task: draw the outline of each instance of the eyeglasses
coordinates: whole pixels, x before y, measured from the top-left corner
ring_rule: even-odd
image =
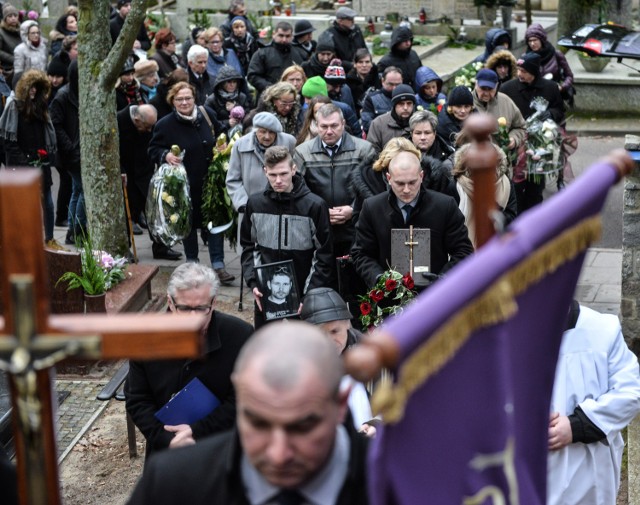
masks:
[[[181,98],[176,97],[175,99],[174,97],[174,102],[181,103],[188,103],[194,100],[194,98],[193,97],[189,97]]]
[[[292,107],[294,106],[296,102],[295,101],[285,102],[281,100],[276,100],[281,106],[286,107]]]
[[[211,40],[207,43],[214,45],[217,45],[222,43],[222,41],[220,40]]]
[[[39,31],[35,31],[37,32],[29,32],[29,35],[39,35],[42,33]]]
[[[172,303],[176,311],[180,313],[195,312],[203,314],[207,314],[211,313],[213,300],[207,305],[200,305],[196,306],[182,305],[176,304],[174,297],[170,297]]]

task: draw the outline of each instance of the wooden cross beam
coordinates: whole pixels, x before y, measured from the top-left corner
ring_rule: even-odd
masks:
[[[2,290],[3,316],[0,320],[0,366],[8,372],[11,392],[18,475],[18,487],[21,505],[61,505],[52,396],[53,384],[53,364],[69,355],[97,359],[152,359],[197,357],[203,350],[202,328],[205,317],[193,315],[146,314],[108,315],[49,315],[49,307],[40,198],[40,170],[21,169],[16,171],[0,170],[0,286]]]

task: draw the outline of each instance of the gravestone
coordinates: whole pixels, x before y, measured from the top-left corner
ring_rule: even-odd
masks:
[[[362,16],[366,18],[370,16],[380,16],[392,12],[398,13],[402,16],[407,16],[411,19],[418,16],[420,9],[424,7],[428,19],[438,19],[444,16],[454,19],[464,17],[477,17],[477,9],[473,4],[473,0],[458,0],[454,2],[450,0],[396,0],[392,2],[385,0],[353,0],[353,8]]]

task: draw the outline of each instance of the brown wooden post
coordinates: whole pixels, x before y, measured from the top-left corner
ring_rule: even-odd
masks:
[[[21,505],[60,505],[53,396],[53,365],[68,355],[92,358],[117,358],[150,359],[196,357],[201,353],[203,316],[152,314],[133,314],[117,316],[97,315],[72,315],[50,316],[40,199],[41,192],[39,169],[0,170],[0,285],[3,303],[3,315],[0,319],[0,359],[0,365],[8,371],[12,401],[18,476],[18,487]]]

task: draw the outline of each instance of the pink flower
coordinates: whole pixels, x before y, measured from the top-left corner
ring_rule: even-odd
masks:
[[[35,11],[34,10],[30,10],[27,15],[28,19],[35,20],[36,20],[39,18],[39,14]]]
[[[245,111],[243,107],[241,106],[236,106],[231,109],[230,113],[230,117],[239,120],[243,120],[245,116]]]

